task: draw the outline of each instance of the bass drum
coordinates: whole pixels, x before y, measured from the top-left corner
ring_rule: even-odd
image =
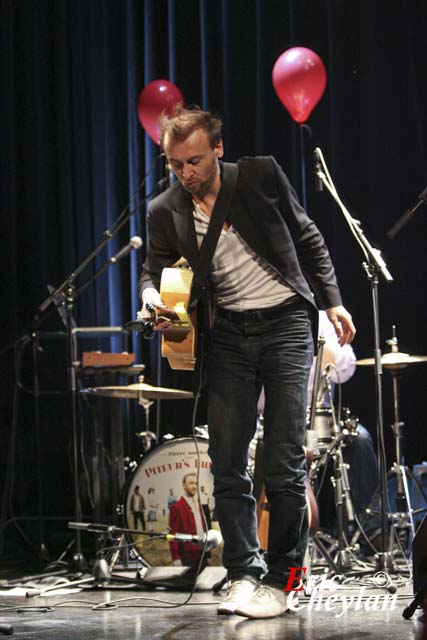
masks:
[[[125,528],[138,529],[150,535],[126,534],[136,556],[147,566],[167,566],[173,563],[171,544],[164,539],[156,538],[156,534],[164,533],[169,530],[171,509],[178,510],[182,507],[192,517],[189,507],[183,496],[184,486],[194,486],[198,476],[198,487],[199,493],[195,493],[195,498],[202,520],[204,515],[208,528],[220,529],[215,517],[215,508],[213,494],[213,477],[211,471],[211,461],[208,455],[208,442],[206,438],[196,437],[197,447],[192,437],[183,437],[163,443],[145,455],[130,477],[125,487],[123,503]],[[222,544],[210,552],[210,565],[222,566]],[[179,531],[179,533],[188,533],[188,531]]]

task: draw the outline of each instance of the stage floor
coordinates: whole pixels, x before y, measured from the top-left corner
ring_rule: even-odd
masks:
[[[321,589],[313,585],[312,593],[299,597],[298,604],[292,599],[291,604],[301,609],[297,612],[289,612],[277,618],[261,620],[249,620],[239,616],[218,616],[216,608],[223,595],[213,593],[212,587],[225,573],[219,566],[205,569],[199,581],[199,589],[189,598],[190,590],[179,591],[143,585],[135,586],[110,582],[106,587],[88,585],[74,593],[28,597],[26,593],[33,594],[46,588],[49,584],[35,581],[25,585],[23,591],[17,593],[11,580],[17,577],[16,572],[8,578],[3,568],[0,589],[0,623],[13,625],[15,636],[33,640],[64,640],[106,638],[110,640],[128,640],[134,638],[158,638],[172,640],[261,639],[278,640],[330,640],[378,638],[416,640],[421,632],[420,610],[416,611],[410,620],[405,620],[401,613],[412,602],[412,584],[407,580],[396,577],[397,592],[393,595],[376,585],[381,584],[381,576],[369,576],[346,580],[343,585],[329,584]],[[155,579],[163,575],[160,568],[147,578]],[[134,578],[135,571],[126,572],[122,570],[120,574]],[[165,568],[166,575],[172,568]]]

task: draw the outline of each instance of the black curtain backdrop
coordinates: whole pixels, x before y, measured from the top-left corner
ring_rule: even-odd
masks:
[[[160,151],[139,125],[136,108],[140,91],[152,80],[166,78],[176,83],[188,104],[198,104],[223,115],[226,159],[232,161],[242,155],[273,154],[302,194],[300,130],[275,94],[270,73],[277,58],[291,46],[305,46],[317,52],[327,68],[327,89],[304,129],[304,151],[307,173],[307,208],[325,236],[334,261],[346,306],[351,310],[359,332],[353,345],[359,358],[373,355],[372,309],[370,287],[362,265],[363,257],[329,193],[315,193],[312,168],[312,149],[319,144],[342,199],[374,245],[381,250],[395,281],[391,285],[380,282],[380,326],[383,351],[395,325],[401,351],[427,355],[426,248],[427,213],[425,205],[392,243],[385,232],[417,199],[427,182],[427,63],[426,54],[427,6],[422,0],[367,1],[307,0],[2,0],[1,201],[2,206],[1,351],[0,478],[10,489],[10,508],[15,515],[34,514],[36,442],[32,396],[17,386],[17,338],[30,334],[49,284],[58,285],[92,251],[129,201],[137,209],[137,187],[152,166],[143,193],[154,190],[161,173],[154,159]],[[134,318],[138,309],[137,284],[145,249],[109,269],[75,301],[75,316],[78,326],[119,326]],[[47,515],[71,509],[71,501],[55,499],[55,488],[69,492],[70,415],[65,396],[41,397],[41,480]],[[426,431],[427,367],[419,365],[407,369],[400,381],[405,460],[411,465],[427,458]],[[373,368],[360,368],[343,389],[344,401],[376,437]],[[42,339],[38,353],[42,385],[55,390],[66,388],[66,354],[62,340]],[[76,283],[83,282],[136,233],[145,239],[145,206],[141,206],[127,225],[99,254]],[[181,435],[189,433],[191,411],[187,404],[162,404],[161,432]],[[156,342],[144,343],[133,335],[131,347],[153,383],[159,380]],[[393,415],[391,379],[384,373],[385,430],[390,465],[393,459],[391,424]],[[27,344],[19,378],[25,387],[33,385],[31,343]],[[188,374],[171,374],[163,364],[161,381],[166,385],[189,387]],[[55,313],[38,325],[41,330],[64,328]],[[130,437],[130,456],[139,450]],[[117,339],[108,346],[113,350],[121,348]],[[201,406],[199,422],[205,421]]]

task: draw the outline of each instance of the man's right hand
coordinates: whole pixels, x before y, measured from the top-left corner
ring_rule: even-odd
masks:
[[[140,315],[142,321],[149,323],[153,323],[153,330],[158,331],[162,331],[171,327],[173,323],[172,323],[171,319],[166,319],[162,317],[161,310],[167,308],[161,299],[159,292],[154,288],[151,287],[144,290],[142,294],[142,308],[138,315]]]
[[[178,319],[173,310],[169,309],[164,304],[158,305],[153,305],[149,303],[146,303],[138,314],[139,318],[146,323],[151,323],[154,331],[162,331],[168,329],[173,326],[173,321]]]

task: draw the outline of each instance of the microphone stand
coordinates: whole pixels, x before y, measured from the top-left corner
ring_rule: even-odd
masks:
[[[119,216],[113,228],[103,232],[101,240],[76,269],[67,276],[63,283],[56,288],[40,305],[39,309],[42,313],[46,311],[48,307],[59,299],[64,298],[67,333],[68,363],[68,377],[69,395],[71,407],[73,450],[73,476],[74,510],[76,520],[81,520],[81,508],[79,492],[79,479],[78,474],[79,470],[78,457],[78,404],[76,347],[73,332],[74,319],[73,314],[76,294],[87,286],[88,282],[76,291],[75,282],[78,276],[92,261],[101,250],[128,221],[133,214],[140,210],[143,205],[157,192],[157,187],[138,202],[132,210],[128,204]],[[75,548],[73,556],[73,564],[76,571],[81,571],[85,569],[87,564],[82,552],[81,541],[81,532],[77,530],[75,536]],[[114,262],[109,261],[88,281],[90,282]],[[152,168],[151,167],[138,190],[142,187],[148,174]]]
[[[422,204],[427,204],[427,187],[419,194],[417,203],[410,209],[405,212],[401,217],[389,230],[386,235],[387,235],[389,239],[393,240],[403,227],[407,225],[414,215],[415,213]]]
[[[160,170],[159,172],[160,178],[157,184],[160,193],[167,190],[171,185],[173,177],[171,168],[164,153],[161,154]],[[156,385],[160,388],[163,384],[163,359],[161,353],[161,348],[162,342],[160,332],[157,333],[156,344],[157,348],[156,350],[157,366]],[[162,416],[163,404],[161,400],[158,400],[156,408],[156,434],[157,442],[160,442],[162,422]]]
[[[133,578],[112,572],[119,557],[121,548],[125,546],[133,546],[134,543],[126,543],[127,537],[131,535],[146,536],[151,539],[158,538],[167,540],[174,539],[188,542],[192,536],[184,534],[171,534],[164,532],[154,535],[144,531],[137,529],[119,527],[112,525],[95,523],[69,522],[68,527],[75,530],[98,534],[100,549],[90,575],[40,589],[32,589],[27,592],[26,598],[44,596],[48,591],[50,595],[58,590],[85,585],[91,587],[102,587],[108,585],[111,579],[117,582],[131,584],[137,587],[164,588],[179,590],[195,589],[196,581],[200,571],[205,565],[205,555],[207,551],[220,543],[221,539],[216,538],[211,548],[209,545],[208,532],[206,532],[206,539],[200,541],[201,555],[200,561],[196,565],[180,567],[181,573],[164,579],[147,580],[140,576],[139,569]],[[107,547],[104,546],[108,538],[116,539],[114,544]],[[112,552],[108,561],[106,557],[107,550]],[[150,569],[148,564],[145,569]]]
[[[315,164],[315,172],[318,178],[326,188],[341,210],[352,234],[361,248],[366,260],[362,264],[371,286],[372,307],[373,313],[374,347],[374,368],[378,449],[378,457],[380,477],[381,532],[381,551],[377,557],[377,569],[387,573],[392,567],[391,555],[387,550],[386,534],[387,524],[386,508],[387,498],[387,475],[384,442],[383,408],[382,395],[382,372],[379,321],[379,299],[378,295],[379,275],[380,272],[387,283],[391,283],[393,279],[381,255],[380,251],[372,246],[363,233],[360,221],[353,218],[343,204],[336,190],[329,173],[321,150],[317,147],[314,154],[320,162]]]

